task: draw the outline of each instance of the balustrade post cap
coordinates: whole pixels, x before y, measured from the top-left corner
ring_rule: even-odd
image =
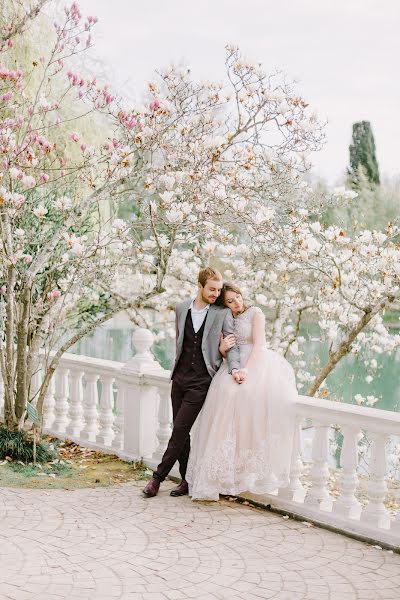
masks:
[[[133,331],[132,336],[132,343],[134,347],[138,353],[149,351],[154,342],[154,336],[152,332],[148,329],[144,328],[138,328]]]
[[[166,372],[157,361],[151,351],[151,347],[154,342],[154,335],[150,330],[143,328],[136,328],[132,334],[132,343],[136,351],[135,356],[125,363],[121,370],[122,373],[143,374],[159,374],[164,375]]]

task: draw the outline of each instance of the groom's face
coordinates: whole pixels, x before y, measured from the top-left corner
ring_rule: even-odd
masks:
[[[223,284],[222,280],[208,279],[204,286],[199,285],[199,287],[203,301],[209,304],[213,304],[217,299],[220,295]]]

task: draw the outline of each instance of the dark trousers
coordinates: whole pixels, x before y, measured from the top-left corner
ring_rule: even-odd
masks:
[[[179,465],[179,469],[182,479],[185,479],[190,449],[190,431],[204,403],[212,377],[208,375],[195,379],[182,382],[178,380],[173,380],[172,387],[171,396],[173,412],[173,430],[166,450],[161,461],[153,475],[157,479],[163,482],[178,459]]]

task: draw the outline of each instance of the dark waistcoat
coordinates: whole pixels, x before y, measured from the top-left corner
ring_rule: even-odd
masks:
[[[178,363],[173,374],[173,381],[183,381],[187,379],[201,379],[205,378],[209,380],[211,379],[205,363],[202,351],[202,342],[207,315],[201,327],[196,334],[194,330],[192,321],[191,310],[189,310],[186,318],[182,350]]]

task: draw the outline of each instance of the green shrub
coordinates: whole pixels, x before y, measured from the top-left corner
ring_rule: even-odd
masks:
[[[16,461],[20,460],[25,463],[33,462],[34,452],[34,445],[32,440],[28,438],[26,432],[22,431],[16,432],[12,432],[4,427],[0,427],[0,460],[4,460],[7,456]],[[54,451],[46,444],[42,442],[36,443],[36,462],[47,462],[55,457]]]

